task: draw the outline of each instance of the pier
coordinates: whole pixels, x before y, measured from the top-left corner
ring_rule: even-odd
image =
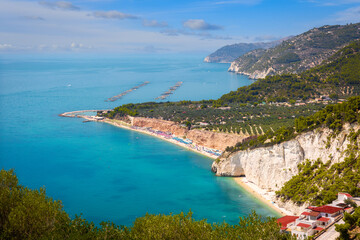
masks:
[[[167,91],[160,95],[160,96],[154,99],[158,100],[163,100],[167,98],[170,94],[174,94],[172,93],[184,83],[180,81],[178,82]]]
[[[133,91],[138,89],[139,88],[144,86],[150,83],[151,82],[147,81],[143,83],[130,89],[123,92],[118,95],[112,97],[107,99],[108,100],[104,100],[107,101],[113,102],[121,98],[127,94]]]
[[[76,117],[80,117],[87,116],[81,113],[93,112],[97,112],[99,111],[103,112],[112,111],[112,109],[108,109],[106,110],[81,110],[69,112],[66,112],[58,115],[61,117],[72,117],[72,118]],[[91,117],[90,115],[89,117]]]

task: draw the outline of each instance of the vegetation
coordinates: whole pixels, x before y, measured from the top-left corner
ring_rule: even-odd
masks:
[[[224,95],[216,102],[221,105],[235,102],[239,103],[268,102],[288,102],[291,100],[305,100],[315,98],[320,96],[333,94],[339,97],[346,97],[350,95],[360,95],[360,40],[357,40],[340,50],[322,65],[299,74],[286,74],[273,76],[269,76],[264,79],[260,79],[251,85],[242,87],[237,90]]]
[[[225,150],[232,152],[240,150],[244,150],[250,148],[254,148],[274,145],[295,138],[299,134],[320,127],[327,127],[334,130],[334,134],[340,131],[345,123],[349,123],[360,122],[360,96],[355,97],[350,97],[347,102],[339,104],[326,106],[325,108],[308,117],[300,117],[295,119],[294,126],[280,128],[275,131],[269,131],[260,136],[248,139],[242,142],[237,143],[235,146],[229,147]]]
[[[347,136],[350,142],[345,152],[346,156],[343,162],[341,162],[330,165],[330,159],[328,162],[324,163],[319,159],[314,162],[308,160],[298,166],[299,173],[291,178],[288,182],[285,183],[281,190],[276,192],[283,200],[291,200],[298,204],[302,204],[306,202],[315,205],[321,205],[330,203],[337,198],[337,192],[347,192],[354,196],[360,196],[360,188],[358,187],[360,184],[360,152],[359,143],[360,129],[356,132],[352,132]]]
[[[257,49],[265,49],[276,46],[281,42],[279,41],[272,41],[274,42],[270,42],[248,43],[241,43],[230,45],[225,46],[217,50],[206,58],[208,62],[231,62],[233,61],[244,54],[250,51]]]
[[[338,50],[352,41],[359,39],[360,31],[359,29],[360,23],[355,24],[326,26],[312,29],[302,34],[292,37],[273,48],[265,50],[255,50],[240,57],[233,62],[233,66],[236,66],[236,70],[250,74],[259,73],[270,75],[274,75],[286,73],[299,73],[309,69],[315,65],[318,65],[334,53],[334,50]]]
[[[338,99],[360,94],[360,39],[340,50],[321,66],[315,68],[299,74],[287,74],[269,77],[259,80],[248,86],[242,87],[237,90],[224,95],[216,100],[165,102],[152,102],[136,104],[127,104],[116,108],[105,116],[112,118],[122,118],[126,115],[163,119],[185,124],[189,122],[192,128],[201,128],[208,130],[228,133],[243,134],[248,136],[266,134],[260,140],[266,140],[275,137],[274,131],[279,130],[284,137],[278,138],[275,142],[282,141],[293,135],[291,128],[294,124],[293,119],[301,116],[306,117],[323,108],[322,101],[317,102],[313,100],[325,94],[325,101],[338,101]],[[332,125],[336,127],[337,121]]]
[[[339,240],[343,240],[356,239],[360,239],[360,207],[356,208],[353,214],[345,213],[344,214],[344,224],[336,224],[335,226],[336,232],[337,230],[340,234]]]
[[[6,171],[1,169],[0,174],[0,239],[92,239],[122,239],[126,240],[137,239],[217,239],[241,239],[245,240],[260,239],[278,240],[279,239],[292,239],[290,235],[280,233],[280,228],[277,223],[275,218],[262,218],[254,212],[248,216],[240,217],[239,224],[235,225],[230,225],[226,223],[218,224],[211,224],[204,220],[198,221],[193,218],[191,211],[187,214],[182,213],[175,215],[165,215],[161,214],[157,215],[147,214],[143,217],[137,218],[132,226],[118,226],[111,222],[103,222],[98,226],[91,222],[89,222],[80,216],[71,219],[64,210],[60,201],[55,201],[46,195],[45,189],[36,190],[32,190],[18,184],[18,180],[13,170]]]

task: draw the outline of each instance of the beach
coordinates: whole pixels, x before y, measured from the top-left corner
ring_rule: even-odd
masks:
[[[205,151],[199,150],[202,148],[196,148],[190,147],[191,145],[183,143],[167,137],[163,135],[156,134],[155,131],[149,131],[148,129],[137,127],[135,127],[130,124],[123,121],[119,120],[104,118],[94,118],[94,116],[81,115],[81,113],[88,112],[94,112],[97,110],[85,110],[81,111],[68,112],[58,115],[64,117],[77,117],[85,119],[87,121],[93,121],[106,123],[118,127],[138,132],[156,137],[171,143],[203,155],[210,158],[215,159],[219,157]],[[283,208],[279,207],[275,202],[271,201],[275,194],[274,192],[268,192],[260,188],[253,183],[247,180],[246,177],[233,177],[233,179],[237,184],[263,203],[265,204],[276,212],[283,216],[288,215],[292,215],[292,213]]]
[[[251,182],[246,179],[246,177],[233,177],[234,181],[247,191],[250,193],[259,200],[261,201],[283,216],[288,215],[293,215],[292,213],[288,211],[284,208],[279,207],[276,203],[272,201],[272,197],[274,197],[275,193],[276,192],[268,192],[258,187],[258,186]]]
[[[81,113],[90,112],[95,112],[98,110],[78,110],[80,111],[66,112],[58,115],[64,117],[76,117],[85,119],[87,121],[91,121],[102,122],[110,124],[114,126],[138,132],[156,137],[179,146],[203,155],[210,158],[215,159],[221,155],[221,151],[214,149],[210,149],[213,151],[218,151],[220,153],[212,154],[204,150],[209,148],[199,145],[189,144],[182,140],[178,136],[172,137],[168,136],[165,134],[157,134],[156,131],[150,131],[149,129],[138,127],[133,126],[128,123],[124,122],[124,121],[106,118],[96,118],[93,116],[84,115]]]

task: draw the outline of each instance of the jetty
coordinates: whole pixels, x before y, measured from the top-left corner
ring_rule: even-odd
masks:
[[[108,112],[113,110],[111,109],[108,109],[104,110],[81,110],[69,112],[66,112],[58,115],[58,116],[63,117],[70,117],[72,118],[77,117],[81,117],[83,118],[84,116],[93,118],[97,117],[98,118],[97,116],[88,116],[85,114],[83,113],[94,112]]]
[[[167,91],[160,95],[160,96],[154,99],[159,100],[163,100],[167,98],[170,94],[174,94],[172,93],[177,90],[177,89],[184,83],[180,81],[178,82]]]
[[[108,101],[113,102],[121,98],[131,92],[140,88],[141,87],[142,87],[150,83],[149,81],[145,81],[145,82],[132,88],[121,93],[120,94],[107,99],[107,100],[104,101]]]

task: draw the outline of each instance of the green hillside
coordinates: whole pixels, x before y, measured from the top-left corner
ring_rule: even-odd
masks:
[[[326,26],[315,28],[297,36],[291,38],[277,46],[267,50],[250,52],[240,57],[233,62],[230,69],[247,74],[252,75],[262,73],[268,75],[274,75],[288,73],[299,73],[309,69],[320,64],[334,54],[338,50],[351,42],[360,38],[360,23],[355,24]]]
[[[330,97],[335,102],[339,99],[360,94],[360,39],[340,50],[330,59],[322,65],[301,74],[271,76],[261,79],[250,85],[224,95],[217,100],[166,102],[152,102],[136,104],[127,104],[116,108],[111,112],[105,115],[110,118],[121,118],[127,115],[163,119],[185,124],[191,124],[192,128],[197,128],[236,134],[257,135],[275,131],[280,128],[293,126],[295,118],[302,116],[307,117],[324,107],[323,101],[313,101],[323,95]],[[283,104],[286,102],[291,104]]]

